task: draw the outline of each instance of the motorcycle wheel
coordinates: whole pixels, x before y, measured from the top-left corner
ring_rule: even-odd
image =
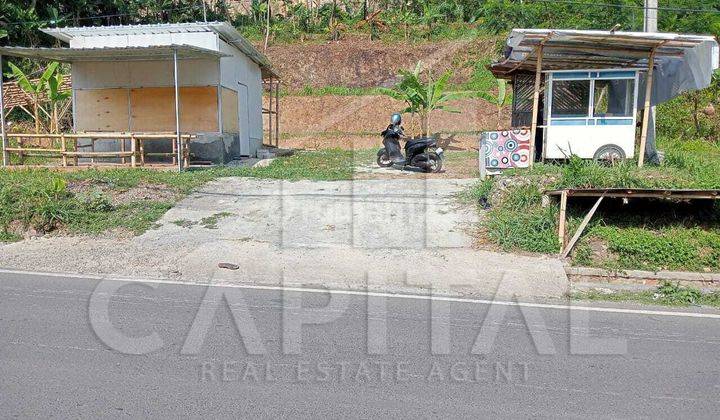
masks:
[[[431,173],[439,173],[442,169],[442,158],[437,154],[433,152],[428,153],[427,161],[427,165],[424,172]]]
[[[385,148],[383,148],[378,151],[377,156],[377,162],[378,166],[383,167],[390,167],[394,164],[390,158],[389,154],[387,153]]]

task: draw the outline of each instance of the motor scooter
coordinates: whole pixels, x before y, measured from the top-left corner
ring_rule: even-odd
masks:
[[[401,169],[408,167],[413,167],[418,168],[427,173],[436,173],[441,171],[443,163],[443,149],[438,147],[437,140],[433,138],[427,138],[409,139],[405,136],[403,128],[401,124],[402,120],[401,115],[396,113],[391,116],[391,123],[382,133],[384,147],[379,150],[377,154],[377,162],[380,167],[397,167]],[[403,155],[400,143],[401,138],[406,139],[407,141],[404,148],[405,154]]]

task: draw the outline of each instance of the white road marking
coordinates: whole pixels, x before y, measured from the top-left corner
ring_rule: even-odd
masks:
[[[63,273],[50,273],[46,272],[0,269],[0,274],[12,274],[107,281],[115,281],[145,283],[153,283],[200,287],[217,287],[310,293],[333,294],[419,300],[431,300],[448,302],[481,304],[520,307],[528,307],[548,309],[628,314],[677,317],[720,319],[720,314],[634,309],[584,306],[540,303],[466,298],[458,297],[396,293],[350,290],[339,290],[290,286],[253,285],[247,284],[217,283],[194,283],[158,278],[129,278]]]

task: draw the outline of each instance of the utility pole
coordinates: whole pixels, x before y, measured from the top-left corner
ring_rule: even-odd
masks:
[[[644,0],[644,24],[643,28],[644,32],[657,32],[658,6],[658,0]]]

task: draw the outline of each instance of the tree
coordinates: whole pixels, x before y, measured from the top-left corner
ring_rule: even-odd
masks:
[[[511,102],[511,95],[508,95],[507,90],[507,81],[503,79],[497,79],[497,94],[493,94],[490,90],[484,92],[480,91],[476,92],[476,96],[480,97],[491,103],[497,107],[497,129],[502,130],[502,110]]]
[[[459,111],[447,105],[447,102],[465,96],[457,92],[446,92],[445,89],[452,75],[449,70],[437,79],[433,78],[430,72],[426,71],[426,83],[422,79],[422,63],[418,62],[413,71],[399,70],[400,81],[392,88],[380,88],[381,92],[396,99],[402,100],[408,105],[402,113],[418,114],[421,121],[421,129],[422,135],[427,136],[431,134],[431,112],[437,110],[458,113]]]

